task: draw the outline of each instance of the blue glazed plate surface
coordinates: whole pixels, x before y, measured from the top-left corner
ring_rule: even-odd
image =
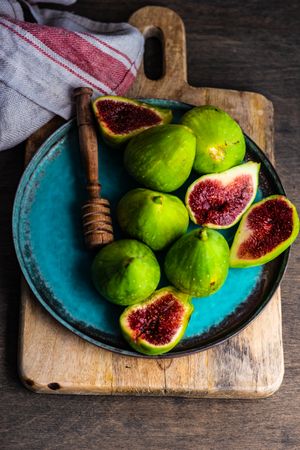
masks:
[[[62,324],[83,338],[101,347],[124,354],[144,357],[131,349],[122,338],[118,324],[118,319],[122,309],[102,299],[92,285],[90,271],[93,254],[86,250],[83,241],[81,221],[81,207],[85,200],[84,179],[80,157],[77,131],[75,121],[70,121],[59,129],[44,143],[28,166],[21,180],[14,203],[13,228],[15,248],[24,275],[35,295],[45,308]],[[288,259],[288,250],[274,261],[264,266],[246,269],[230,269],[225,285],[215,294],[209,298],[193,299],[194,311],[183,340],[173,351],[161,357],[173,357],[205,349],[222,342],[242,329],[255,318],[271,298],[281,279]],[[122,151],[108,148],[99,138],[100,156],[100,174],[104,197],[110,200],[113,213],[120,198],[129,190],[137,186],[123,168]],[[285,193],[273,167],[256,145],[247,137],[247,159],[261,162],[260,187],[256,200],[275,193]],[[175,122],[192,106],[172,101],[147,99],[149,103],[173,109]],[[187,186],[199,176],[193,172],[188,181],[175,193],[183,199]],[[223,233],[230,244],[237,227]],[[113,214],[113,219],[117,239],[122,237]],[[167,281],[163,274],[160,286],[167,286]],[[165,254],[158,254],[158,258],[161,263]]]

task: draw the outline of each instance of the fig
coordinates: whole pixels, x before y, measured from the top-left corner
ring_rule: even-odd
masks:
[[[232,168],[224,172],[215,174],[205,175],[199,178],[188,188],[186,196],[186,204],[191,220],[196,224],[216,229],[223,229],[231,227],[239,221],[241,217],[253,202],[256,195],[258,184],[258,176],[260,167],[260,163],[249,162]]]
[[[156,288],[160,280],[160,268],[155,256],[151,249],[144,244],[135,240],[123,239],[112,243],[102,248],[96,256],[92,265],[92,278],[96,288],[101,295],[111,302],[120,305],[131,305],[147,298]]]
[[[284,195],[272,195],[251,206],[242,219],[236,232],[230,252],[230,266],[237,268],[256,266],[266,263],[274,259],[289,247],[295,240],[299,232],[299,218],[295,207]]]
[[[182,117],[181,122],[192,130],[195,134],[197,139],[196,154],[193,169],[199,173],[203,174],[221,172],[241,163],[245,155],[246,145],[243,133],[237,122],[228,114],[219,108],[209,105],[194,108],[189,111]]]
[[[154,250],[161,250],[177,239],[187,231],[189,220],[188,212],[181,200],[175,196],[141,188],[137,188],[127,193],[120,201],[117,207],[117,216],[120,227],[125,233],[131,237],[142,241]]]
[[[159,355],[167,352],[176,346],[184,334],[194,307],[190,302],[190,297],[176,290],[172,287],[165,287],[152,294],[150,298],[143,302],[129,307],[125,309],[120,318],[120,324],[123,335],[132,348],[141,353],[148,355]]]
[[[227,277],[229,265],[229,248],[226,240],[219,232],[206,228],[201,228],[192,231],[178,239],[171,247],[166,256],[164,267],[167,278],[176,288],[185,293],[198,297],[203,297],[211,295],[221,288]]]
[[[112,146],[119,146],[128,140],[132,137],[149,128],[169,123],[172,119],[172,111],[168,109],[159,108],[140,101],[118,96],[103,96],[97,98],[92,105],[96,117],[102,134],[105,141]]]
[[[175,190],[181,186],[187,179],[191,171],[195,157],[196,139],[193,133],[186,126],[175,124],[169,124],[149,129],[132,138],[125,149],[124,160],[125,167],[131,176],[142,185],[148,188],[164,192],[170,192]]]

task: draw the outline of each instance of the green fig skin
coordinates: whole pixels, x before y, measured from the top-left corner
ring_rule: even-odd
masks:
[[[140,133],[149,128],[159,126],[170,123],[172,120],[173,115],[171,110],[158,107],[136,100],[123,97],[115,96],[102,96],[95,99],[92,103],[92,108],[98,123],[100,131],[105,142],[111,147],[119,147],[121,146],[134,136]],[[101,108],[101,102],[106,101],[106,100],[113,101],[119,103],[124,103],[151,111],[156,114],[159,120],[159,123],[152,125],[148,125],[142,126],[137,123],[136,129],[130,131],[122,134],[114,133],[104,121],[101,117],[100,113],[98,109],[98,104]],[[122,120],[122,117],[119,118]]]
[[[187,230],[189,222],[189,218],[187,210],[180,199],[172,195],[141,188],[137,188],[127,193],[120,201],[117,207],[117,214],[118,222],[122,230],[129,236],[145,243],[153,250],[157,251],[162,250],[184,234]]]
[[[125,150],[124,159],[124,163],[126,168],[129,173],[137,182],[150,189],[166,192],[171,192],[179,188],[187,179],[190,174],[194,162],[196,147],[196,139],[193,133],[186,126],[174,124],[169,124],[147,130],[136,136],[130,141]]]
[[[245,268],[257,266],[270,262],[286,250],[296,239],[299,233],[299,217],[296,208],[285,196],[279,195],[272,195],[252,205],[243,217],[236,232],[230,251],[230,260],[229,258],[230,267],[235,268]],[[252,211],[269,201],[274,199],[275,200],[279,199],[285,201],[292,211],[292,216],[293,228],[289,238],[285,240],[275,247],[272,251],[268,252],[260,258],[246,259],[239,257],[239,248],[243,241],[249,237],[249,230],[247,226],[247,220]]]
[[[166,275],[169,281],[179,290],[195,297],[205,297],[214,293],[222,287],[227,277],[229,266],[229,248],[226,240],[219,232],[206,228],[199,228],[183,236],[177,241],[171,247],[166,256],[164,267]]]
[[[168,286],[154,292],[148,299],[141,303],[126,308],[120,317],[119,323],[124,338],[134,350],[145,355],[153,356],[167,353],[175,347],[183,337],[193,311],[193,307],[190,296],[181,292],[170,286]],[[161,297],[169,294],[173,295],[179,303],[183,306],[184,310],[180,326],[178,327],[177,331],[170,341],[162,345],[154,344],[151,343],[146,339],[140,335],[136,335],[135,331],[131,329],[128,320],[129,315],[133,312],[141,308],[144,308],[152,304]]]
[[[192,108],[182,117],[181,123],[189,127],[194,133],[197,139],[196,154],[193,167],[195,171],[201,174],[207,174],[221,172],[241,163],[245,155],[246,147],[244,135],[238,123],[229,115],[224,111],[219,108],[209,105]]]
[[[123,239],[109,244],[101,249],[94,259],[92,266],[92,278],[95,286],[99,293],[109,301],[116,304],[124,306],[135,304],[147,298],[156,288],[160,280],[160,268],[155,256],[150,248],[144,244],[135,240],[127,239]]]

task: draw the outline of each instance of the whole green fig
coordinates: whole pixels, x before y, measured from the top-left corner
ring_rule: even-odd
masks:
[[[164,267],[167,278],[176,288],[185,293],[198,297],[203,297],[208,296],[216,292],[224,283],[227,277],[229,266],[229,248],[226,240],[219,232],[206,228],[199,228],[181,237],[170,249],[167,254]]]
[[[127,193],[120,201],[117,208],[117,217],[121,228],[125,233],[131,237],[142,241],[154,250],[161,250],[170,244],[184,234],[188,228],[189,218],[187,210],[180,199],[172,195],[141,188],[137,188]]]
[[[125,149],[124,160],[125,167],[131,176],[142,185],[148,188],[164,192],[172,192],[181,186],[187,179],[191,171],[195,157],[196,145],[196,138],[190,129],[183,125],[169,124],[149,129],[132,138]]]
[[[197,139],[196,154],[193,167],[198,172],[202,174],[221,172],[241,163],[245,155],[246,145],[243,133],[237,122],[228,114],[219,108],[210,105],[206,105],[193,108],[182,117],[181,122],[192,130],[195,134]]]
[[[156,288],[160,279],[160,268],[155,256],[149,247],[142,243],[135,240],[127,239],[123,239],[109,244],[101,249],[94,259],[92,266],[92,276],[95,286],[101,295],[113,303],[120,305],[131,305],[139,302],[147,298]]]

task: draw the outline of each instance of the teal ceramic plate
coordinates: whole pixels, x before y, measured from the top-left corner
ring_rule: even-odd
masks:
[[[23,273],[33,292],[41,303],[61,324],[88,341],[106,349],[125,354],[144,357],[131,349],[122,338],[117,321],[122,309],[111,304],[99,296],[91,283],[90,268],[93,254],[87,251],[84,246],[81,224],[81,206],[85,201],[84,180],[79,151],[77,129],[74,121],[70,121],[55,132],[41,147],[26,169],[20,183],[15,200],[13,218],[13,230],[15,247]],[[288,258],[288,251],[266,266],[244,269],[230,269],[225,285],[214,295],[207,298],[193,299],[194,311],[184,337],[180,344],[171,352],[161,357],[172,357],[206,349],[223,341],[241,330],[254,319],[269,301],[276,289],[282,277]],[[125,171],[122,162],[122,151],[109,148],[100,140],[100,172],[104,197],[110,200],[113,213],[119,199],[129,190],[137,186]],[[247,159],[261,162],[260,189],[256,200],[274,193],[284,193],[281,183],[274,169],[266,157],[247,136]],[[177,102],[162,100],[146,100],[150,103],[173,109],[176,123],[191,106]],[[190,179],[177,193],[183,200],[187,186],[198,176],[193,172]],[[224,234],[230,245],[235,229],[229,229]],[[113,216],[117,239],[122,237]],[[161,287],[168,284],[163,275],[161,282]],[[163,260],[164,255],[160,254],[158,259]]]

